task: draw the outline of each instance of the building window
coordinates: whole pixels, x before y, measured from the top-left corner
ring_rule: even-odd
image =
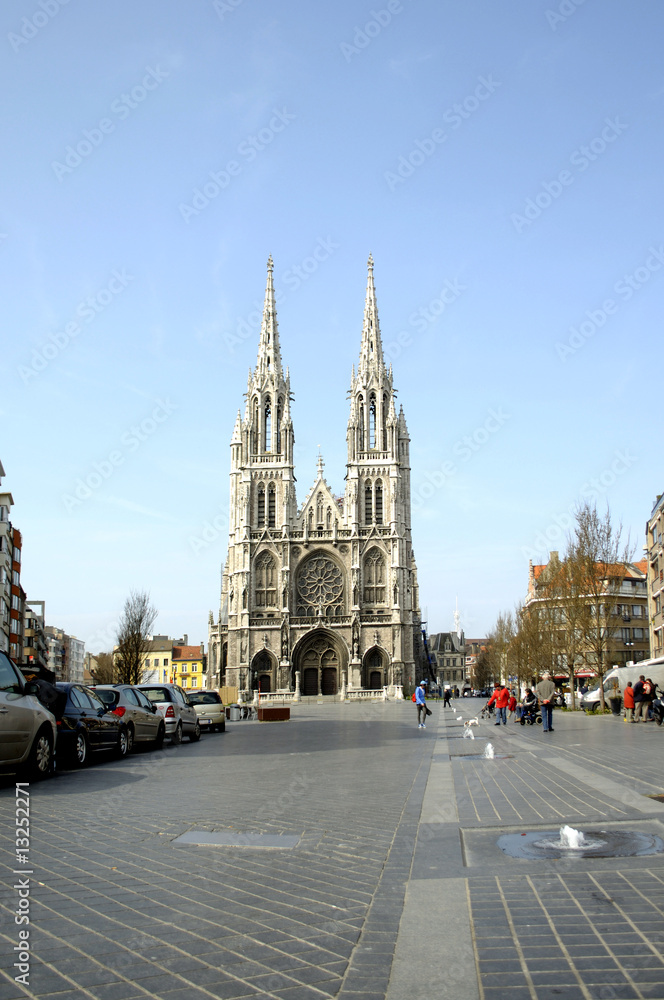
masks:
[[[385,559],[380,550],[373,548],[366,556],[364,562],[364,601],[369,604],[385,604]]]
[[[271,412],[271,402],[269,397],[268,397],[265,404],[264,415],[264,452],[271,452],[271,433],[272,429]]]
[[[265,517],[266,513],[265,508],[265,488],[263,484],[260,484],[258,488],[257,503],[257,525],[259,529],[265,526]]]
[[[145,662],[145,667],[148,668],[150,667],[150,659],[146,659]]]
[[[369,448],[372,450],[376,448],[376,399],[375,394],[371,393],[369,400]]]
[[[268,552],[263,552],[257,558],[255,565],[255,607],[276,607],[277,594],[276,587],[276,568],[274,560]]]
[[[373,489],[371,484],[367,483],[365,487],[365,515],[364,520],[366,525],[370,525],[373,520]]]
[[[378,526],[383,524],[383,490],[381,481],[377,480],[375,488],[375,522]]]
[[[196,672],[198,669],[198,665],[197,663],[193,663],[191,668],[192,670],[192,672]]]
[[[282,435],[283,405],[283,400],[281,397],[278,402],[277,409],[276,443],[276,450],[278,454],[281,453],[282,447]]]
[[[270,484],[268,488],[268,527],[275,527],[276,523],[276,492],[274,484]]]
[[[360,451],[364,451],[365,439],[365,420],[363,396],[361,394],[358,398],[358,408],[359,430],[359,447]]]

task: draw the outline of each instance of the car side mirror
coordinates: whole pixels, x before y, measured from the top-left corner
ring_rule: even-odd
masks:
[[[97,710],[97,717],[101,717],[107,713],[108,709],[106,707],[102,707]]]
[[[40,690],[39,684],[34,681],[28,681],[25,685],[23,691],[23,695],[29,695],[38,697]]]
[[[157,714],[158,710],[156,705],[154,704],[151,705],[151,710],[153,714]]]

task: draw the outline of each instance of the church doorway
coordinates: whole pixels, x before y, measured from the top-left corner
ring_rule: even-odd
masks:
[[[386,678],[385,657],[382,651],[378,647],[374,647],[365,654],[363,669],[363,688],[371,690],[380,690],[387,682]]]
[[[272,658],[269,652],[263,650],[254,657],[251,667],[251,690],[257,690],[261,693],[271,693],[274,689],[275,678],[274,677],[274,666]]]
[[[301,689],[303,696],[313,696],[322,695],[333,696],[338,693],[342,666],[341,656],[336,642],[328,633],[317,630],[304,638],[298,649],[294,650],[294,669],[300,671],[301,681]]]

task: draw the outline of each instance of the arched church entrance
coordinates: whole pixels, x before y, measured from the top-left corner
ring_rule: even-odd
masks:
[[[383,651],[375,646],[366,652],[363,663],[362,680],[362,685],[365,689],[374,690],[379,690],[387,684],[387,660]]]
[[[262,693],[272,693],[275,689],[275,664],[270,653],[265,650],[261,650],[254,658],[251,665],[251,686],[252,690],[257,690]]]
[[[326,632],[317,630],[313,633],[309,633],[298,645],[294,651],[294,671],[300,670],[302,696],[336,695],[341,685],[341,674],[346,665],[339,645],[333,636]]]

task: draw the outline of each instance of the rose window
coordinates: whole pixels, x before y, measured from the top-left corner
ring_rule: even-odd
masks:
[[[329,617],[344,614],[344,577],[342,571],[333,560],[323,556],[317,556],[308,560],[299,573],[297,583],[298,615],[313,616],[321,612]]]

